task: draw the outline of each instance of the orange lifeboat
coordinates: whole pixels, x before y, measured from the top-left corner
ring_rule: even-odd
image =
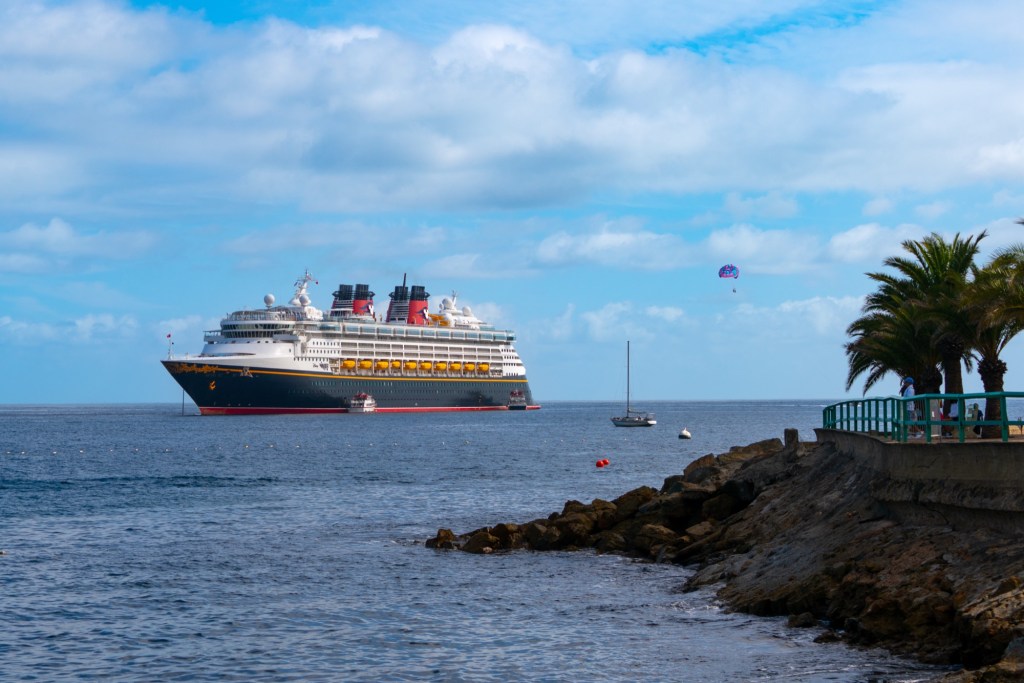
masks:
[[[364,370],[372,368],[373,362],[368,359],[364,359],[359,361],[358,365],[360,369],[364,369]]]
[[[388,369],[390,365],[389,361],[385,360],[379,360],[375,362],[375,369],[382,371]]]
[[[409,371],[417,370],[418,364],[416,361],[406,361],[404,364],[404,368]]]
[[[353,359],[346,359],[342,362],[342,366],[346,369],[353,369],[356,365],[356,361]]]
[[[427,361],[419,362],[419,369],[425,371],[430,371],[433,367],[431,362]]]
[[[476,364],[474,363],[468,362],[470,363],[465,363],[464,368],[466,372],[474,372],[476,369]]]
[[[434,371],[439,372],[444,372],[447,370],[448,366],[447,362],[438,362],[434,364]]]
[[[450,363],[449,368],[452,372],[460,372],[462,369],[462,363],[457,361]]]
[[[400,369],[402,366],[402,364],[400,360],[391,360],[390,365],[391,369],[396,370]]]
[[[487,363],[480,363],[477,368],[477,372],[481,373],[485,373],[489,371],[489,364]]]

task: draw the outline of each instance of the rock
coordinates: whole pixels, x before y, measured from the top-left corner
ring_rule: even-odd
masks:
[[[789,627],[800,628],[806,628],[815,627],[819,625],[818,621],[812,613],[808,612],[804,612],[797,615],[790,615],[787,624]]]
[[[783,442],[777,438],[772,438],[753,443],[746,446],[733,446],[728,453],[719,457],[720,460],[727,461],[733,461],[737,460],[745,461],[755,458],[759,458],[779,452],[783,450],[784,446]]]
[[[670,493],[661,493],[646,503],[640,506],[637,511],[637,515],[657,515],[665,525],[675,529],[680,529],[700,521],[704,518],[701,511],[704,503],[712,494],[701,490],[683,490]]]
[[[506,523],[501,523],[492,528],[491,532],[498,540],[501,548],[506,549],[511,549],[523,546],[523,532],[518,524]]]
[[[686,534],[693,539],[705,538],[713,532],[715,528],[714,524],[709,521],[705,521],[690,527],[685,530]]]
[[[840,642],[842,639],[840,635],[835,631],[830,629],[815,637],[813,642],[818,643],[831,643]]]
[[[548,524],[546,519],[543,523],[536,521],[526,524],[523,529],[523,534],[529,547],[536,549],[540,549],[539,544],[547,531]]]
[[[559,542],[563,545],[568,546],[581,547],[589,545],[588,540],[595,526],[593,517],[583,512],[574,512],[555,520],[554,524],[559,533]]]
[[[616,506],[612,522],[613,525],[630,518],[635,515],[641,505],[649,501],[657,495],[657,491],[650,487],[644,486],[633,490],[611,501]]]
[[[742,503],[733,496],[727,493],[724,493],[710,498],[703,503],[701,510],[703,517],[708,519],[723,520],[743,508]]]
[[[563,546],[560,530],[554,524],[546,527],[540,535],[531,545],[535,550],[554,550],[561,549]]]
[[[471,553],[488,553],[493,552],[494,548],[500,546],[500,540],[495,536],[486,531],[479,531],[471,536],[461,548],[463,551]]]
[[[455,546],[456,535],[450,529],[440,528],[435,537],[426,541],[425,546],[429,548],[448,549],[453,549]]]
[[[600,531],[606,530],[612,527],[618,512],[618,508],[614,503],[600,499],[595,499],[591,504],[591,508],[593,512],[594,524],[595,528]]]
[[[633,540],[633,546],[638,550],[644,551],[649,553],[654,546],[673,544],[679,540],[679,534],[666,527],[655,524],[645,524],[641,528]]]
[[[997,596],[1011,591],[1020,590],[1022,583],[1020,579],[1016,575],[1003,580],[996,589],[994,595]]]
[[[569,500],[564,505],[560,516],[564,517],[565,516],[575,512],[579,512],[587,507],[582,503],[575,500]]]
[[[622,534],[614,531],[602,531],[597,535],[594,546],[600,553],[621,553],[629,550],[631,546]]]
[[[1024,679],[1024,638],[1019,637],[1010,642],[1002,659],[994,664],[986,666],[973,670],[960,671],[946,676],[941,679],[942,683],[1018,683]]]
[[[663,494],[668,493],[673,493],[683,491],[687,482],[685,476],[677,474],[665,478],[662,486],[659,492]]]
[[[717,459],[713,454],[708,454],[691,462],[684,470],[681,481],[693,484],[701,484],[715,476],[718,472]]]

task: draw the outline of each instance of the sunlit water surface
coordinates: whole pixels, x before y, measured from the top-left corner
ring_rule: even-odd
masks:
[[[802,440],[813,440],[825,402],[651,403],[660,423],[652,429],[616,429],[609,420],[622,406],[597,403],[555,403],[530,412],[233,417],[197,417],[175,405],[0,408],[0,612],[0,671],[5,680],[438,681],[912,681],[929,679],[937,670],[879,652],[811,642],[821,629],[791,629],[781,620],[726,613],[709,592],[680,593],[689,569],[585,552],[476,555],[428,550],[422,544],[442,526],[461,532],[503,521],[527,521],[560,510],[567,499],[613,498],[640,485],[656,486],[697,457],[799,429]],[[694,435],[689,441],[676,437],[684,426]]]

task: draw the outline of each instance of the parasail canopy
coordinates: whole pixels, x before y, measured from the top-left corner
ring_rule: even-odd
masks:
[[[728,264],[723,266],[719,269],[719,278],[739,278],[739,271],[738,267],[732,264]]]

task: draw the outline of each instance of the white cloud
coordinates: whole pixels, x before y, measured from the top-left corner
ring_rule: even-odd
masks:
[[[983,230],[987,231],[987,237],[978,245],[982,251],[983,259],[988,257],[994,251],[1016,244],[1024,244],[1024,226],[1017,223],[1018,218],[1003,218],[975,228],[971,230],[970,234],[974,235],[978,234]]]
[[[705,242],[710,255],[735,264],[743,271],[777,274],[801,272],[817,267],[815,262],[820,250],[817,238],[812,235],[806,235],[786,230],[762,230],[752,226],[743,224],[712,232]]]
[[[570,303],[566,307],[563,313],[557,317],[546,322],[543,327],[547,337],[554,340],[566,341],[572,337],[574,326],[574,320],[575,306]]]
[[[996,192],[992,198],[992,205],[999,207],[1008,207],[1012,209],[1021,210],[1024,206],[1024,193],[1015,190],[1013,191],[1004,189]]]
[[[9,143],[0,143],[0,198],[12,202],[22,202],[31,197],[46,197],[73,187],[84,180],[78,163],[70,151],[57,149],[52,143],[39,143],[32,145],[27,142]]]
[[[613,267],[652,270],[663,270],[677,268],[693,262],[693,253],[680,238],[673,235],[656,233],[629,225],[625,223],[605,223],[593,232],[574,235],[566,232],[558,232],[543,239],[537,247],[536,256],[539,263],[551,265],[590,263]]]
[[[586,327],[588,338],[598,342],[618,341],[624,338],[636,340],[649,340],[655,337],[654,333],[635,316],[636,306],[630,302],[614,302],[604,305],[600,310],[584,312],[579,316]]]
[[[356,223],[325,224],[306,225],[281,225],[265,230],[250,233],[225,241],[222,248],[229,253],[242,254],[257,254],[278,253],[285,250],[309,251],[333,246],[348,245],[356,249],[367,240],[373,241],[373,231],[368,226]]]
[[[800,342],[812,337],[832,338],[838,342],[845,339],[846,328],[860,313],[863,297],[815,297],[803,300],[787,300],[773,306],[760,307],[748,304],[743,304],[718,316],[719,326],[729,329],[731,338],[743,341],[744,345],[752,347],[761,347],[774,341]]]
[[[135,318],[127,315],[115,317],[109,314],[90,314],[77,319],[56,323],[34,321],[30,323],[7,316],[0,316],[0,340],[22,345],[33,345],[43,343],[56,342],[72,344],[81,344],[133,338],[139,325]]]
[[[877,264],[886,258],[904,253],[901,245],[903,241],[919,239],[928,233],[923,228],[913,225],[901,225],[890,228],[874,223],[860,225],[835,235],[828,241],[827,252],[829,257],[837,262],[854,263]]]
[[[156,326],[156,331],[165,339],[167,334],[171,334],[173,340],[185,334],[195,332],[200,332],[207,327],[203,323],[201,316],[195,315],[191,315],[183,317],[159,321]],[[207,324],[210,330],[218,325],[217,321],[210,325],[208,320]]]
[[[669,323],[678,321],[685,316],[685,311],[677,307],[669,306],[649,306],[644,309],[644,313],[650,317],[659,319]]]
[[[973,167],[983,175],[996,175],[1004,177],[1016,177],[1024,180],[1024,137],[1018,139],[991,145],[982,146],[977,153],[977,160]]]
[[[815,298],[799,301],[784,301],[776,308],[777,312],[789,320],[791,324],[799,326],[803,330],[809,330],[821,336],[845,336],[846,328],[858,315],[863,305],[863,299],[859,297],[813,297]]]
[[[0,340],[11,343],[22,345],[32,345],[57,339],[61,336],[60,331],[52,324],[45,322],[27,322],[15,319],[3,314],[0,318]]]
[[[937,201],[915,207],[915,213],[927,219],[933,220],[947,214],[951,208],[951,204],[947,201]]]
[[[864,206],[862,210],[863,215],[868,216],[878,216],[892,211],[894,207],[894,203],[889,199],[885,197],[876,197],[867,202]]]
[[[503,306],[497,303],[491,302],[469,302],[461,299],[457,301],[457,305],[461,308],[469,307],[473,315],[479,319],[499,328],[509,328],[514,327],[513,322]]]
[[[66,222],[55,217],[45,227],[28,222],[13,230],[0,233],[0,246],[28,259],[49,256],[68,259],[84,258],[108,260],[131,259],[147,251],[157,243],[156,235],[147,231],[129,231],[84,233],[76,230]]]
[[[131,316],[122,316],[116,317],[110,314],[91,314],[73,321],[72,325],[73,329],[72,340],[78,342],[89,342],[99,338],[105,339],[122,338],[129,338],[133,337],[138,326],[137,321]]]
[[[48,260],[36,255],[21,253],[0,253],[0,272],[19,273],[35,273],[44,272],[50,264]]]
[[[545,22],[568,10],[533,7],[509,13],[517,26],[489,24],[487,10],[475,10],[476,25],[445,19],[455,29],[435,46],[376,26],[302,26],[278,19],[216,29],[198,16],[97,1],[54,5],[17,2],[0,11],[0,90],[7,120],[21,132],[19,157],[35,163],[0,166],[0,194],[20,205],[48,192],[62,197],[95,192],[113,205],[138,204],[158,190],[172,205],[196,201],[198,181],[208,199],[282,201],[324,210],[561,206],[598,193],[732,191],[728,206],[740,216],[795,216],[794,193],[806,190],[891,190],[905,187],[950,188],[983,179],[1021,180],[1024,100],[1017,85],[1021,60],[1004,26],[1019,23],[1023,10],[1008,3],[989,3],[966,14],[954,3],[903,3],[895,10],[870,14],[856,22],[787,22],[804,4],[797,1],[718,9],[700,3],[681,13],[664,5],[627,10],[618,2],[558,28]],[[706,30],[748,29],[753,41],[729,47],[711,42],[707,50],[631,48],[628,37],[642,28],[671,41]],[[608,47],[584,58],[574,53],[572,40],[602,25],[596,17],[615,18],[603,41]],[[957,61],[931,49],[935,43],[960,45],[968,55]],[[962,21],[977,40],[967,43],[951,29]]]
[[[496,279],[507,278],[514,279],[522,277],[529,273],[529,269],[522,266],[514,259],[501,258],[508,255],[487,256],[477,253],[453,254],[423,263],[418,269],[422,276],[434,279]]]
[[[572,303],[567,303],[562,311],[554,317],[535,318],[525,321],[525,323],[518,331],[521,339],[538,342],[558,344],[572,340],[577,328],[575,315],[576,305]]]
[[[551,61],[558,53],[545,47],[542,43],[523,32],[503,25],[481,25],[469,27],[457,32],[444,44],[434,51],[433,55],[436,66],[442,70],[452,69],[474,71],[485,71],[496,65],[503,72],[515,72],[529,74],[543,64]]]
[[[609,302],[597,310],[581,313],[580,318],[585,325],[587,337],[597,342],[618,341],[627,339],[643,341],[657,339],[661,330],[688,323],[685,311],[677,307],[656,305],[638,306],[632,302]]]
[[[783,218],[794,216],[799,212],[799,205],[794,199],[783,196],[777,192],[773,192],[757,197],[744,197],[737,193],[733,192],[726,195],[725,206],[726,210],[734,216],[745,219],[752,217]]]

